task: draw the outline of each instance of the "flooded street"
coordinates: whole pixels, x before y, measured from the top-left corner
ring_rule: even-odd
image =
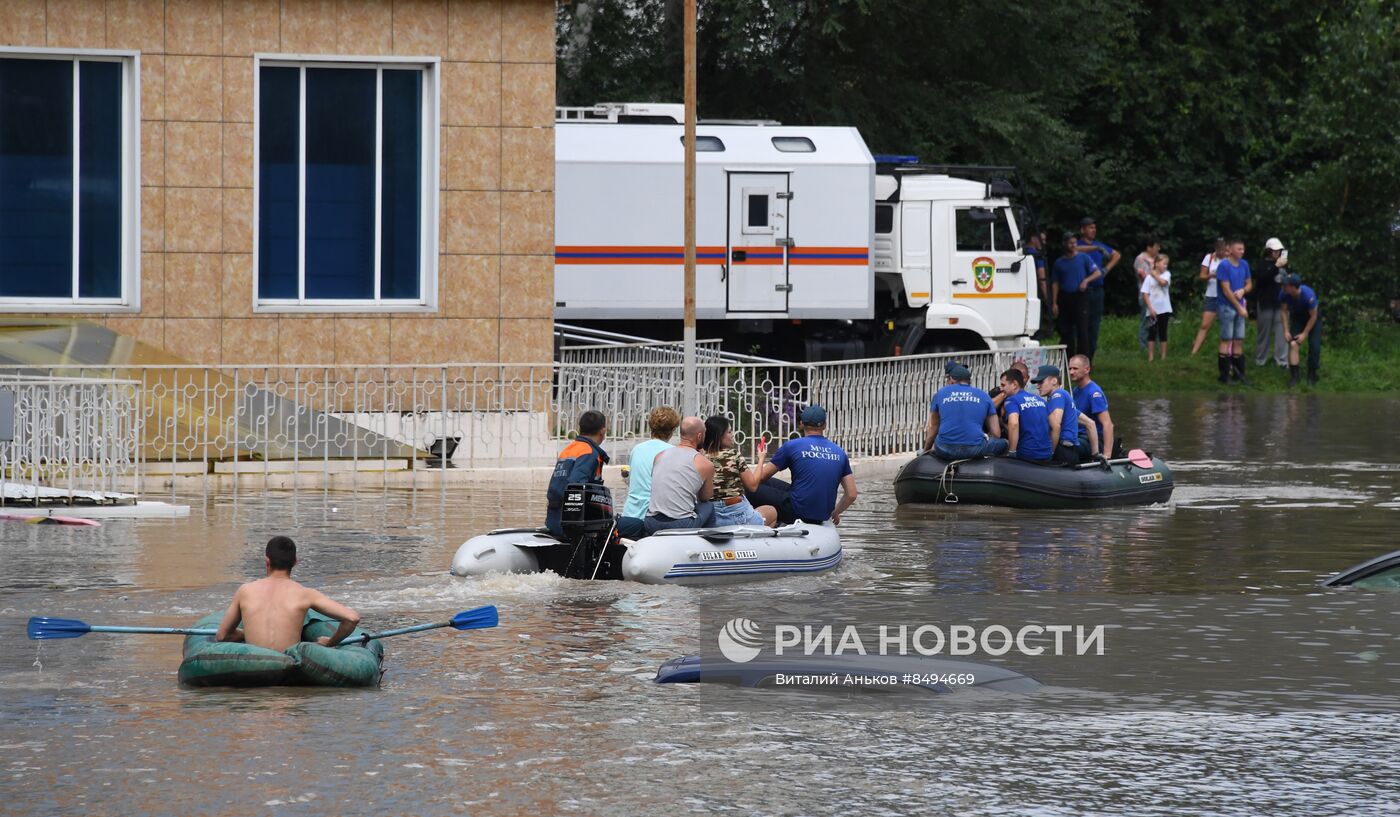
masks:
[[[1177,488],[1169,505],[1079,513],[896,505],[889,479],[867,481],[841,528],[847,561],[835,572],[760,584],[702,588],[569,581],[550,575],[457,579],[446,574],[454,549],[469,536],[496,527],[540,524],[544,492],[510,487],[179,494],[192,507],[189,520],[111,520],[96,529],[0,524],[0,814],[192,815],[303,814],[912,814],[1375,814],[1400,812],[1394,737],[1400,729],[1400,593],[1320,589],[1324,576],[1400,546],[1400,438],[1389,425],[1400,398],[1225,395],[1115,401],[1113,411],[1120,435],[1171,462]],[[833,606],[862,598],[938,605],[942,615],[1013,622],[1098,609],[1113,624],[1105,657],[1000,660],[1042,680],[1045,691],[1012,698],[974,693],[854,695],[652,683],[661,661],[713,648],[716,616],[800,604]],[[290,534],[302,548],[295,577],[358,609],[371,631],[440,619],[481,604],[499,606],[499,628],[387,639],[386,677],[380,690],[195,690],[176,687],[179,637],[99,635],[41,644],[24,639],[24,620],[37,613],[106,624],[182,626],[225,605],[238,582],[262,574],[262,546],[272,534]],[[1233,626],[1234,640],[1202,654],[1198,635]]]

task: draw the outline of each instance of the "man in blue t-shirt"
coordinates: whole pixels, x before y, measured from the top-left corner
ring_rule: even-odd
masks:
[[[766,480],[781,470],[789,470],[793,480],[789,497],[795,515],[800,521],[810,524],[823,524],[828,520],[839,526],[841,514],[858,498],[858,490],[847,454],[840,446],[824,437],[827,417],[824,407],[814,404],[806,407],[799,417],[805,436],[785,442],[763,467],[760,481]],[[838,485],[843,492],[839,503],[836,495]]]
[[[947,384],[936,393],[930,402],[924,449],[945,460],[957,460],[1004,454],[1007,449],[1007,441],[1001,438],[1000,425],[992,399],[986,392],[970,385],[970,372],[965,366],[953,364],[946,367]]]
[[[1243,240],[1233,239],[1227,243],[1227,256],[1219,262],[1215,272],[1218,285],[1217,311],[1220,335],[1218,366],[1220,383],[1225,384],[1233,380],[1248,385],[1243,354],[1247,311],[1246,296],[1252,291],[1253,283],[1249,263],[1243,259],[1245,248]]]
[[[1097,226],[1094,217],[1086,216],[1080,220],[1080,235],[1076,243],[1076,252],[1090,259],[1096,267],[1102,271],[1102,276],[1090,281],[1086,299],[1089,315],[1088,334],[1089,338],[1088,345],[1081,351],[1091,358],[1096,353],[1101,322],[1104,311],[1104,288],[1106,277],[1121,260],[1121,254],[1106,244],[1097,240]]]
[[[1319,301],[1313,289],[1303,284],[1299,275],[1290,274],[1284,281],[1279,297],[1280,308],[1279,313],[1285,340],[1288,346],[1290,378],[1287,386],[1294,387],[1298,383],[1301,345],[1306,342],[1308,346],[1307,380],[1309,385],[1317,385],[1321,348],[1321,335]]]
[[[1109,410],[1109,404],[1101,387],[1091,379],[1091,362],[1086,356],[1077,355],[1069,359],[1068,370],[1073,388],[1072,393],[1075,406],[1079,412],[1093,420],[1099,442],[1098,450],[1093,450],[1087,431],[1080,434],[1080,451],[1082,459],[1096,456],[1121,458],[1123,452],[1115,451],[1115,443],[1121,448],[1121,442],[1115,439],[1114,427]]]
[[[1079,428],[1086,425],[1091,436],[1091,446],[1097,446],[1097,432],[1093,424],[1077,410],[1072,397],[1061,385],[1061,373],[1058,367],[1051,365],[1041,365],[1031,382],[1039,387],[1039,392],[1046,402],[1049,413],[1052,440],[1056,441],[1053,456],[1055,462],[1064,465],[1078,465],[1081,461],[1078,445]]]
[[[1056,319],[1061,340],[1066,346],[1069,354],[1088,353],[1090,319],[1088,293],[1093,282],[1101,277],[1101,270],[1086,254],[1076,253],[1074,233],[1064,232],[1062,241],[1063,253],[1052,265],[1052,313]]]
[[[1002,374],[1000,381],[1003,392],[1008,395],[1004,405],[1007,421],[1007,439],[1010,447],[1006,455],[1033,462],[1047,463],[1051,461],[1054,452],[1049,421],[1049,410],[1043,398],[1033,392],[1024,391],[1025,377],[1019,370],[1013,368]]]

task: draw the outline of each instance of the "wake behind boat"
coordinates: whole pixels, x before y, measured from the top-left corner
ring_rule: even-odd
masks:
[[[948,461],[931,454],[918,455],[901,469],[894,481],[898,504],[968,504],[1040,509],[1086,509],[1149,504],[1168,501],[1174,488],[1171,471],[1165,462],[1141,451],[1132,451],[1129,457],[1073,467],[1042,465],[1007,457],[995,457]]]

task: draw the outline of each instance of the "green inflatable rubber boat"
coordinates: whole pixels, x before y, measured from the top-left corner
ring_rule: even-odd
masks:
[[[318,637],[333,635],[337,627],[336,622],[314,612],[309,612],[303,628],[302,641],[282,652],[237,642],[219,642],[211,635],[189,635],[184,639],[183,659],[178,672],[179,684],[196,687],[252,687],[285,685],[341,687],[377,686],[382,675],[383,645],[377,639],[362,646],[345,646],[330,648],[314,643]],[[222,614],[215,613],[200,619],[194,626],[198,628],[218,628]],[[363,634],[358,628],[353,635]]]

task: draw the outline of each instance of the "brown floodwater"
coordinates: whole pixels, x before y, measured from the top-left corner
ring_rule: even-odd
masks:
[[[193,507],[186,520],[111,520],[96,529],[0,524],[0,814],[190,815],[307,814],[798,814],[1375,814],[1400,811],[1393,743],[1400,726],[1400,593],[1321,589],[1320,578],[1400,545],[1400,439],[1387,419],[1400,411],[1398,398],[1226,395],[1115,401],[1119,432],[1173,464],[1176,492],[1165,505],[1082,513],[955,507],[897,507],[888,481],[869,482],[841,527],[847,561],[832,573],[717,589],[568,581],[549,575],[457,579],[446,574],[455,547],[475,532],[542,520],[543,496],[521,488],[183,493],[174,498]],[[861,599],[944,605],[940,613],[971,618],[1092,615],[1126,624],[1110,632],[1105,660],[998,658],[1041,679],[1046,691],[1012,698],[974,694],[857,696],[653,684],[661,661],[713,647],[717,614]],[[95,635],[41,644],[24,639],[24,619],[39,613],[108,624],[182,625],[225,605],[236,583],[260,573],[262,544],[279,532],[295,537],[303,550],[297,577],[356,607],[373,630],[437,619],[485,603],[500,607],[500,627],[463,633],[437,632],[386,640],[387,674],[378,690],[195,690],[178,688],[179,637]],[[1192,636],[1233,627],[1237,637],[1202,651]]]

